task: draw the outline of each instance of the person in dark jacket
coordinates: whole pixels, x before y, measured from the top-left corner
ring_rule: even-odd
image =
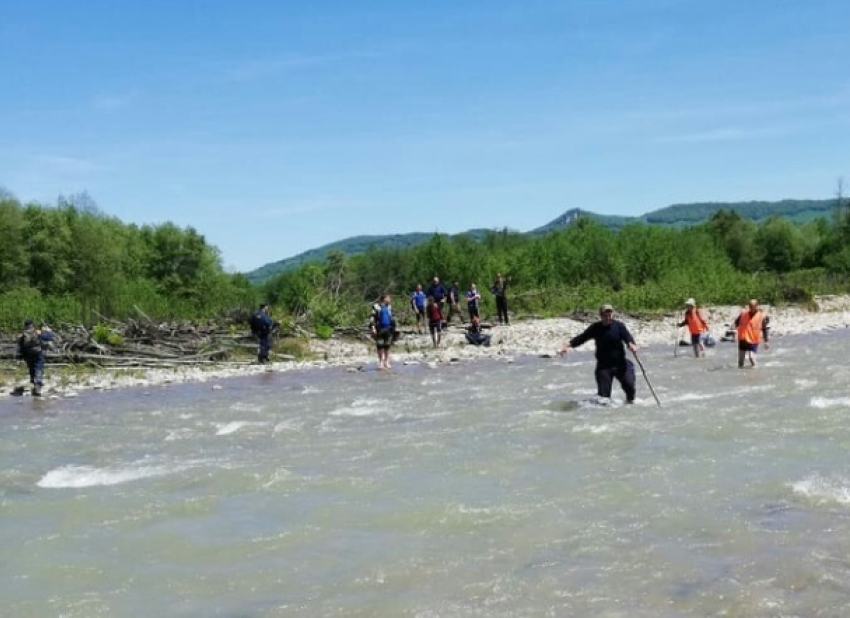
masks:
[[[252,333],[258,338],[258,362],[262,364],[270,362],[269,357],[271,344],[270,340],[274,323],[269,314],[269,309],[267,303],[261,303],[257,311],[252,316],[250,324]]]
[[[494,294],[499,323],[507,325],[509,324],[506,290],[510,279],[505,279],[501,274],[497,274],[496,280],[490,288],[490,292]]]
[[[469,344],[489,347],[491,343],[491,335],[483,333],[480,320],[477,316],[472,318],[471,324],[467,327],[467,331],[465,334],[466,339]]]
[[[583,333],[564,343],[560,355],[565,355],[569,349],[578,347],[592,338],[596,343],[596,362],[595,375],[599,397],[610,398],[614,379],[618,381],[626,395],[627,403],[633,403],[636,395],[636,381],[634,365],[626,356],[626,346],[634,354],[637,349],[637,345],[624,323],[614,319],[613,307],[608,303],[600,307],[600,320],[591,324]]]
[[[431,297],[438,303],[441,312],[444,313],[445,305],[448,295],[448,291],[444,285],[437,276],[434,276],[431,285],[426,291],[426,296]]]
[[[461,293],[459,283],[458,281],[454,281],[449,289],[448,298],[448,313],[445,322],[450,323],[454,315],[457,314],[460,320],[461,324],[463,324],[464,320],[462,312],[461,313],[459,302]]]
[[[18,358],[24,360],[28,369],[33,396],[41,396],[42,392],[45,360],[45,351],[51,347],[54,338],[52,330],[44,323],[40,329],[35,328],[33,320],[27,319],[24,323],[24,331],[18,338],[17,354]],[[24,389],[22,387],[16,390],[16,394],[22,394]]]

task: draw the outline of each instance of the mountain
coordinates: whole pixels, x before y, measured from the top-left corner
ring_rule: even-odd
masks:
[[[370,236],[356,236],[333,242],[282,260],[267,264],[245,274],[252,283],[259,284],[282,272],[294,269],[306,263],[323,261],[329,254],[335,251],[339,251],[347,255],[353,255],[364,253],[371,248],[380,250],[393,249],[401,249],[424,243],[433,237],[433,233],[421,233],[415,232],[405,234]],[[462,233],[477,240],[481,239],[488,230],[476,229]]]
[[[631,223],[671,226],[687,226],[700,224],[722,209],[734,211],[744,218],[759,222],[773,216],[781,216],[798,223],[802,223],[824,217],[829,218],[836,209],[836,200],[789,200],[775,202],[757,201],[731,203],[709,202],[671,205],[636,217],[599,214],[576,208],[570,209],[546,224],[526,233],[533,235],[540,235],[569,226],[580,218],[589,218],[610,229],[618,230]],[[365,252],[369,249],[401,249],[423,243],[432,237],[434,233],[409,233],[390,235],[352,237],[324,245],[285,259],[265,265],[245,274],[252,283],[259,284],[282,272],[296,268],[306,263],[324,260],[330,252],[339,251],[347,255],[354,255]],[[474,229],[457,235],[467,235],[479,240],[490,230]]]

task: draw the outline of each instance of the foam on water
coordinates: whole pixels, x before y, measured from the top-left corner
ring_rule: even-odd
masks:
[[[847,478],[841,477],[826,478],[819,474],[813,474],[790,485],[792,489],[795,493],[817,500],[819,502],[832,502],[844,505],[850,505],[850,482]]]
[[[52,489],[67,488],[79,488],[116,485],[151,477],[163,476],[172,471],[167,468],[160,466],[145,466],[122,468],[97,468],[90,466],[80,466],[68,465],[49,471],[35,484],[39,487]]]
[[[224,424],[215,424],[218,428],[215,435],[220,436],[233,434],[243,427],[251,425],[257,425],[257,423],[252,423],[248,421],[234,421]]]
[[[824,409],[834,407],[850,407],[850,397],[844,397],[830,398],[819,396],[815,396],[810,399],[809,407],[820,409]]]
[[[361,398],[353,401],[350,406],[338,408],[329,412],[328,415],[334,417],[366,417],[379,415],[388,411],[388,401],[375,399]]]

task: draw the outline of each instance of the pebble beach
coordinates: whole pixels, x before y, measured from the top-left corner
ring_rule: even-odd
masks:
[[[153,387],[158,385],[193,382],[207,382],[213,390],[226,388],[226,378],[273,372],[341,367],[353,372],[376,370],[375,347],[368,339],[335,338],[312,339],[309,345],[313,360],[274,361],[269,364],[230,363],[164,369],[100,370],[92,372],[63,372],[60,379],[49,363],[46,369],[44,395],[49,398],[73,397],[82,391]],[[518,356],[554,357],[563,342],[581,332],[590,322],[567,318],[520,318],[507,325],[494,325],[484,331],[492,336],[490,347],[468,345],[464,329],[458,324],[450,325],[443,334],[440,347],[434,349],[429,334],[405,333],[392,347],[390,358],[393,367],[420,364],[436,367],[444,363],[473,362],[488,359],[509,361]],[[814,307],[788,306],[761,306],[771,318],[771,343],[775,345],[783,336],[807,334],[850,327],[850,295],[816,297]],[[686,336],[685,330],[676,326],[682,319],[684,307],[681,312],[663,314],[649,318],[618,314],[615,306],[615,318],[624,322],[633,334],[639,346],[675,345]],[[733,306],[708,306],[701,308],[715,338],[719,341],[742,308]],[[10,396],[14,388],[26,384],[21,381],[0,384],[0,397]],[[594,346],[590,343],[572,353],[592,355]]]

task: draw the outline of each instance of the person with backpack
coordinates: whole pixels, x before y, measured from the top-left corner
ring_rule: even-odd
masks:
[[[24,360],[28,369],[33,396],[41,396],[42,392],[45,360],[45,351],[51,347],[54,336],[52,330],[44,323],[41,329],[36,329],[32,318],[24,321],[24,332],[19,336],[17,354],[18,358]],[[23,387],[21,387],[16,394],[23,394]]]
[[[392,314],[391,299],[391,295],[381,295],[379,303],[373,306],[373,310],[370,322],[370,329],[371,335],[375,342],[376,346],[378,361],[378,369],[385,370],[390,369],[389,356],[389,351],[392,344],[395,339],[396,323]]]
[[[269,309],[267,303],[261,303],[257,311],[252,314],[250,321],[251,332],[258,340],[258,363],[263,364],[270,362],[269,356],[271,344],[270,338],[274,323],[269,314]]]
[[[691,337],[691,342],[696,359],[705,355],[705,348],[702,341],[704,334],[708,332],[709,328],[708,324],[704,318],[702,312],[697,308],[694,298],[688,298],[685,303],[686,308],[683,321],[677,324],[679,328],[687,326]]]

